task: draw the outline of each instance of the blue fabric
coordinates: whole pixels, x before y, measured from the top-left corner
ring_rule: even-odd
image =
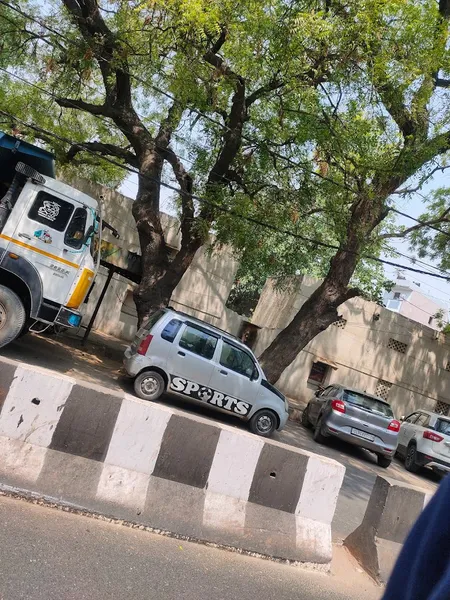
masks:
[[[450,600],[450,476],[447,476],[434,496],[417,521],[404,545],[387,586],[383,600]]]

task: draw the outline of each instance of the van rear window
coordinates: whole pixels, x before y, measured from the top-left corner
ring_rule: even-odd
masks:
[[[348,402],[368,411],[379,414],[383,416],[393,418],[393,413],[391,408],[388,404],[376,399],[369,396],[352,391],[348,390],[344,390],[344,401]]]

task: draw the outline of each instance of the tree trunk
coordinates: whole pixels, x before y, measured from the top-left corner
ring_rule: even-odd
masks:
[[[383,205],[380,201],[376,203],[365,198],[356,203],[352,210],[352,215],[348,226],[346,242],[331,260],[330,268],[323,282],[303,305],[288,326],[280,332],[259,358],[269,382],[276,383],[285,369],[293,362],[300,351],[318,334],[338,319],[337,308],[346,301],[360,294],[358,289],[347,287],[355,270],[359,258],[358,254],[364,240],[376,226],[384,216]]]

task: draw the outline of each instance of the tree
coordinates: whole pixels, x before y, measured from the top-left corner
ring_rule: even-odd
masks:
[[[33,14],[23,11],[18,15],[2,4],[2,18],[6,19],[3,38],[12,51],[3,55],[2,61],[33,75],[32,80],[51,91],[51,100],[45,99],[47,111],[38,110],[43,90],[26,88],[30,81],[7,88],[1,105],[16,107],[16,114],[28,114],[39,127],[53,119],[52,131],[70,131],[76,143],[67,149],[63,143],[57,149],[67,164],[88,162],[90,167],[97,165],[100,154],[139,171],[138,195],[132,206],[140,241],[142,258],[142,280],[134,294],[140,323],[159,306],[167,304],[173,291],[216,222],[221,207],[234,206],[236,191],[251,198],[277,175],[275,168],[266,166],[271,153],[263,140],[270,139],[278,119],[278,108],[284,97],[300,97],[304,91],[316,87],[341,65],[343,51],[324,55],[321,39],[350,41],[343,33],[343,21],[325,26],[322,14],[310,15],[307,32],[300,32],[296,21],[304,8],[318,9],[322,3],[307,2],[294,8],[283,0],[165,0],[137,4],[117,1],[104,8],[95,0],[55,0],[44,7],[25,2],[21,5]],[[159,217],[161,185],[168,164],[180,189],[179,204],[181,248],[171,261]],[[255,149],[247,136],[250,131],[261,133],[263,144]],[[247,166],[252,154],[258,155],[257,168]],[[205,197],[205,202],[199,203],[192,198],[192,191]],[[48,143],[48,136],[34,129],[34,135]],[[190,153],[192,166],[188,168],[182,150]],[[14,55],[18,46],[25,52]],[[10,28],[14,16],[17,27]],[[190,137],[189,144],[179,136]],[[297,173],[290,178],[302,179]]]
[[[438,165],[444,166],[450,145],[448,94],[449,80],[448,24],[450,0],[353,0],[341,1],[273,0],[168,0],[138,4],[111,2],[106,11],[93,0],[63,0],[64,9],[54,0],[43,17],[58,33],[24,20],[27,32],[20,31],[20,44],[36,46],[34,59],[39,83],[50,87],[64,118],[70,119],[77,144],[65,151],[68,159],[107,155],[139,170],[139,191],[133,210],[140,238],[144,273],[135,297],[140,321],[152,310],[164,304],[212,229],[219,243],[230,243],[249,260],[278,260],[280,254],[289,257],[281,270],[306,267],[325,276],[321,285],[261,357],[270,381],[275,382],[301,349],[337,318],[339,305],[370,287],[366,270],[392,237],[410,235],[412,230],[394,230],[390,212],[393,194],[404,193],[414,178],[423,183]],[[159,218],[160,181],[168,164],[180,188],[179,208],[182,238],[181,250],[170,263]],[[73,113],[80,114],[81,137],[75,130]],[[189,152],[192,166],[188,168],[181,152]],[[275,238],[281,252],[269,252]],[[202,203],[191,196],[192,190],[203,197]]]
[[[337,319],[337,308],[347,300],[360,294],[359,289],[349,285],[361,258],[368,250],[368,245],[395,237],[405,237],[427,226],[448,222],[448,208],[438,207],[421,225],[396,231],[383,231],[383,223],[389,214],[391,195],[401,193],[404,197],[411,189],[401,187],[416,176],[420,187],[436,169],[446,165],[450,148],[449,105],[446,94],[449,87],[450,59],[448,48],[450,1],[440,0],[439,4],[432,2],[391,2],[383,15],[367,12],[368,38],[367,52],[355,65],[355,78],[345,82],[345,89],[333,83],[324,86],[324,93],[330,103],[323,116],[333,135],[319,142],[329,175],[345,182],[353,188],[352,193],[336,195],[336,204],[342,211],[339,221],[342,227],[338,250],[331,259],[328,271],[320,286],[304,304],[291,322],[262,354],[261,360],[270,381],[275,382],[301,349],[320,332]],[[348,4],[332,3],[333,10],[345,12],[352,24],[354,14]]]

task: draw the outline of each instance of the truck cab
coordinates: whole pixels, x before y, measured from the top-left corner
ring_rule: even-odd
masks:
[[[94,239],[100,232],[99,205],[95,199],[54,178],[53,156],[44,150],[5,134],[0,134],[0,348],[12,341],[36,321],[48,325],[57,324],[67,327],[78,327],[81,321],[79,309],[93,281],[97,267],[94,257],[94,245],[99,248],[99,239],[95,245]]]

